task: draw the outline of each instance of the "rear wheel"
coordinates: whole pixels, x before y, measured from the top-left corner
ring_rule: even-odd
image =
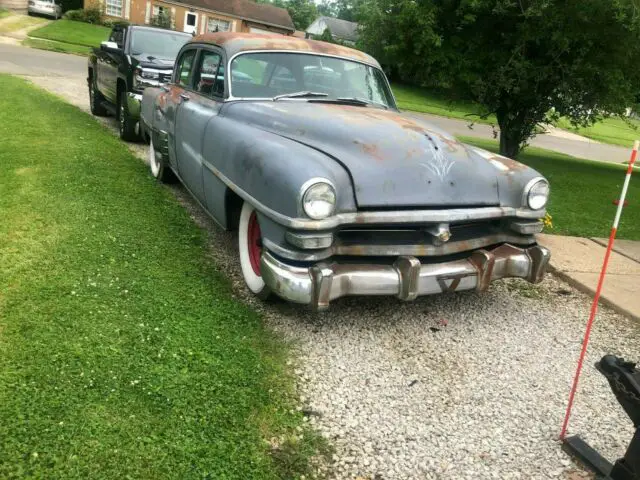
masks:
[[[149,146],[149,165],[152,176],[162,183],[175,183],[176,178],[173,172],[162,157],[160,154],[160,159],[157,158],[156,152],[154,146],[152,139]]]
[[[104,99],[103,97],[97,89],[95,80],[93,76],[89,82],[89,91],[90,109],[92,114],[96,116],[106,116],[107,112],[102,103]]]
[[[138,139],[135,129],[135,120],[133,120],[129,112],[127,100],[127,91],[122,91],[120,95],[118,110],[118,118],[119,134],[121,139],[132,142]]]
[[[262,254],[262,236],[256,212],[254,208],[246,201],[243,205],[240,217],[238,238],[240,262],[244,280],[250,290],[261,299],[265,299],[270,295],[271,291],[262,278],[261,273],[260,259]]]

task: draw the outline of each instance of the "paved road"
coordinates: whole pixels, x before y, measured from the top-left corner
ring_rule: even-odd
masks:
[[[41,50],[6,44],[0,44],[0,72],[18,75],[39,76],[57,76],[68,77],[76,79],[82,79],[86,78],[86,70],[87,60],[83,57]]]
[[[0,44],[0,72],[46,78],[33,79],[35,82],[65,97],[77,106],[86,107],[85,95],[86,59],[82,57],[4,44]],[[630,149],[589,141],[570,139],[547,134],[538,136],[532,140],[531,145],[578,157],[617,163],[627,161]],[[493,138],[493,130],[489,125],[477,124],[471,130],[465,121],[411,112],[406,112],[409,117],[422,118],[455,135],[462,135],[489,139]],[[82,91],[82,100],[74,98]],[[55,79],[50,77],[62,77]]]

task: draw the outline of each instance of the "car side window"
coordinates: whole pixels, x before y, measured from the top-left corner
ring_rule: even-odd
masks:
[[[109,40],[109,41],[114,42],[118,45],[119,48],[123,48],[124,42],[124,33],[122,29],[114,29],[111,34]]]
[[[174,78],[174,82],[179,85],[187,88],[191,87],[192,83],[192,78],[193,66],[196,54],[197,49],[192,49],[184,52],[181,56],[178,62],[176,72],[176,77]]]
[[[224,92],[224,69],[220,69],[221,57],[219,53],[211,51],[203,50],[200,56],[199,62],[194,74],[194,85],[197,92],[210,97],[215,96],[223,96]]]

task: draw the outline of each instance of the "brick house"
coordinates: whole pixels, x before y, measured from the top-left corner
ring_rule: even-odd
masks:
[[[171,19],[172,28],[179,31],[198,34],[208,32],[223,31],[267,33],[279,33],[285,35],[294,34],[295,28],[287,10],[270,5],[256,3],[250,0],[84,0],[84,7],[92,6],[99,3],[102,10],[108,18],[125,20],[129,22],[142,25],[151,23],[152,18],[164,14]]]

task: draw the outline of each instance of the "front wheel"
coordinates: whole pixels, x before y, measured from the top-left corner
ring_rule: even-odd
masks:
[[[89,82],[89,91],[90,109],[92,114],[96,116],[106,116],[107,112],[102,103],[104,99],[96,87],[96,83],[94,78],[91,78]]]
[[[238,238],[240,262],[244,280],[250,290],[261,299],[265,299],[270,295],[271,291],[262,278],[261,273],[260,259],[262,254],[262,237],[257,215],[253,206],[244,201],[240,217]]]
[[[119,134],[121,139],[123,140],[132,142],[137,140],[138,136],[135,130],[135,120],[132,119],[128,108],[127,95],[127,91],[121,91],[118,109],[118,114]]]

